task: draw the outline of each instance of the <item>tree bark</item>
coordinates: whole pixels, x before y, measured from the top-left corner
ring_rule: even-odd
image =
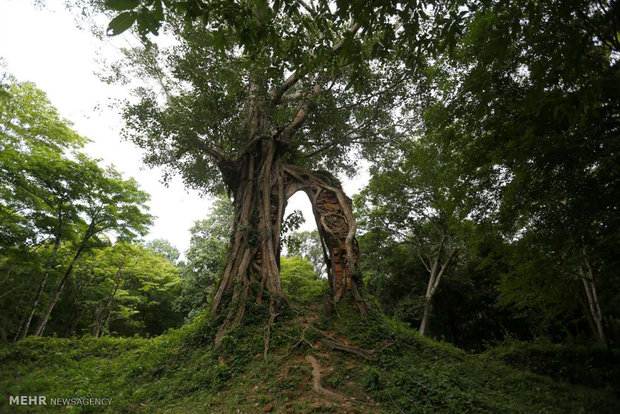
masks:
[[[236,167],[222,171],[225,180],[234,194],[234,211],[233,232],[231,236],[231,255],[224,271],[223,277],[212,301],[211,313],[216,315],[225,296],[230,305],[225,319],[216,338],[216,344],[219,344],[223,335],[232,323],[238,323],[243,316],[248,298],[253,295],[258,303],[262,303],[266,295],[270,301],[278,302],[282,296],[279,274],[280,233],[286,200],[284,196],[284,175],[278,149],[278,142],[274,139],[263,139],[256,142],[256,151],[244,154]]]
[[[216,344],[220,343],[223,336],[229,327],[242,319],[248,299],[253,296],[258,304],[268,300],[272,320],[280,304],[287,304],[283,297],[279,272],[280,240],[284,210],[288,199],[298,191],[304,191],[310,199],[323,245],[330,283],[335,301],[339,301],[344,292],[352,292],[362,313],[367,309],[358,288],[361,284],[356,264],[359,251],[355,235],[355,224],[350,201],[344,194],[339,184],[329,177],[294,166],[284,165],[280,157],[282,144],[272,138],[266,138],[257,142],[255,152],[245,154],[237,166],[227,165],[222,173],[234,196],[234,214],[233,233],[231,237],[231,255],[224,271],[223,277],[213,298],[211,310],[212,316],[222,311],[222,303],[226,302],[228,306],[225,319],[216,337]]]
[[[432,298],[425,297],[425,302],[424,311],[421,323],[419,329],[419,333],[423,336],[424,336],[428,325],[428,321],[431,313],[432,307]]]

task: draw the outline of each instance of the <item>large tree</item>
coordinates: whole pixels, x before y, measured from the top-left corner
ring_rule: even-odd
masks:
[[[272,317],[282,294],[279,272],[280,234],[287,199],[300,190],[307,194],[311,202],[328,265],[328,275],[334,302],[351,292],[362,314],[366,306],[359,293],[360,279],[356,265],[358,249],[351,203],[332,174],[318,170],[352,171],[354,149],[377,150],[394,136],[394,118],[404,106],[403,91],[411,71],[405,71],[404,60],[412,68],[432,46],[431,21],[437,23],[444,36],[442,46],[449,45],[463,13],[441,2],[433,5],[382,1],[343,1],[336,4],[328,1],[195,1],[185,2],[150,0],[123,1],[111,0],[106,3],[110,9],[121,11],[110,23],[109,32],[115,35],[134,24],[144,41],[143,49],[126,51],[130,66],[115,65],[114,77],[120,80],[131,79],[130,73],[152,79],[137,91],[137,99],[125,109],[128,137],[147,151],[145,162],[180,173],[188,184],[211,192],[225,186],[234,198],[234,219],[230,258],[212,302],[212,314],[220,311],[222,303],[231,303],[220,333],[242,318],[247,300],[253,296],[259,304],[268,298]],[[148,32],[156,33],[165,19],[164,32],[175,39],[174,45],[165,49],[146,40]],[[432,9],[432,19],[426,15]]]

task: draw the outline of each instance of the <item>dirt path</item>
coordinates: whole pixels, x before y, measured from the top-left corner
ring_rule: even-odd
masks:
[[[312,367],[313,383],[313,387],[316,392],[332,400],[341,401],[345,400],[345,397],[339,394],[332,391],[326,389],[322,387],[321,382],[321,368],[317,360],[312,355],[307,355],[306,359]]]

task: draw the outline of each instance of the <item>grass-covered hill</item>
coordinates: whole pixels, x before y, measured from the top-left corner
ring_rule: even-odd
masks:
[[[247,310],[243,325],[231,330],[217,350],[212,347],[217,322],[204,315],[185,327],[155,338],[28,338],[16,344],[2,346],[0,353],[0,411],[5,412],[43,412],[54,407],[9,407],[9,395],[44,395],[49,398],[90,396],[112,398],[111,406],[102,407],[68,407],[74,412],[94,412],[247,413],[260,412],[295,413],[318,412],[351,413],[483,412],[528,413],[620,413],[617,370],[618,356],[605,350],[587,349],[568,351],[564,348],[512,346],[490,351],[483,355],[469,355],[449,345],[431,340],[374,312],[362,321],[351,304],[341,303],[329,320],[323,316],[318,303],[281,315],[272,326],[268,356],[264,358],[264,338],[266,319],[254,315],[267,315],[267,311],[257,304]],[[58,412],[68,412],[67,407],[55,407]]]

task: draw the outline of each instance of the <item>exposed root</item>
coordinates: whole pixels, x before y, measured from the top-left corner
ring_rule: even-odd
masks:
[[[370,308],[370,306],[366,300],[362,298],[356,283],[353,280],[351,284],[353,296],[355,300],[355,303],[360,313],[360,315],[363,319],[366,317],[367,313]]]
[[[226,318],[218,330],[217,335],[216,333],[214,344],[216,349],[220,346],[223,338],[226,333],[232,322],[236,307],[233,305],[237,302],[239,295],[239,291],[235,290],[233,294],[232,301],[231,299],[232,304],[229,310]]]
[[[333,338],[323,338],[320,343],[334,349],[343,351],[351,353],[368,359],[372,359],[376,358],[375,353],[377,352],[374,350],[368,350],[348,345],[343,342],[337,340]]]
[[[275,313],[275,309],[274,300],[270,298],[270,318],[267,324],[264,329],[264,358],[267,359],[269,348],[270,337],[271,327],[274,323],[275,319],[279,314]]]
[[[306,359],[312,367],[313,382],[313,389],[318,393],[332,400],[341,401],[345,400],[345,397],[340,394],[334,392],[326,389],[322,387],[321,382],[321,370],[320,366],[315,358],[311,355],[307,355]]]
[[[249,281],[245,280],[243,294],[237,307],[237,312],[234,320],[234,324],[237,325],[239,324],[245,312],[247,299],[248,297],[250,285],[249,287]]]

